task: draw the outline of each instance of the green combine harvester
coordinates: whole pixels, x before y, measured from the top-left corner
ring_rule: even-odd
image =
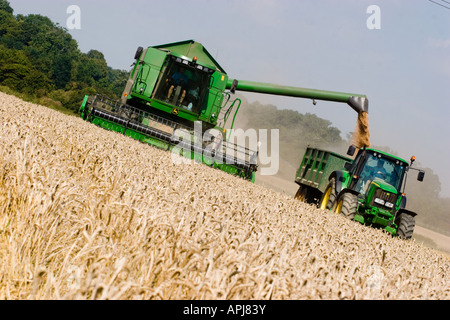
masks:
[[[115,101],[103,96],[85,96],[80,109],[82,118],[106,129],[118,132],[151,145],[177,153],[185,157],[254,182],[258,164],[258,151],[238,144],[232,138],[234,122],[241,103],[240,98],[232,99],[231,95],[238,91],[252,92],[346,103],[358,113],[368,112],[368,100],[364,95],[309,89],[230,79],[225,71],[201,44],[192,40],[179,42],[145,48],[139,47],[136,52],[134,65],[120,101]],[[233,115],[231,124],[227,124],[231,115]]]

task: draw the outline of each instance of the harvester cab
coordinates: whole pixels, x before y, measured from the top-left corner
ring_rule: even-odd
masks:
[[[200,121],[208,129],[216,126],[218,113],[221,107],[222,99],[228,77],[222,67],[215,61],[201,44],[191,41],[175,43],[145,48],[139,47],[135,54],[136,62],[123,93],[121,102],[145,110],[149,109],[164,116],[193,128],[193,122]]]

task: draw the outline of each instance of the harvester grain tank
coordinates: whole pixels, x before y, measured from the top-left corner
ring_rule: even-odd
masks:
[[[225,71],[201,44],[192,40],[153,46],[147,48],[139,47],[135,54],[135,61],[120,102],[99,95],[91,97],[85,96],[80,109],[82,118],[106,129],[116,131],[146,143],[181,154],[185,157],[253,181],[257,167],[257,151],[237,144],[229,137],[228,130],[232,131],[237,113],[241,104],[241,99],[230,97],[237,91],[243,91],[330,101],[346,103],[359,114],[368,112],[368,99],[363,95],[310,89],[231,79]],[[226,131],[229,116],[234,113],[232,123]]]
[[[422,182],[424,178],[424,171],[411,167],[416,158],[412,157],[410,163],[398,157],[374,148],[358,148],[350,146],[346,156],[330,151],[309,147],[306,150],[296,175],[295,181],[299,186],[295,198],[307,203],[316,204],[320,209],[327,210],[342,214],[348,218],[376,228],[381,228],[395,236],[407,239],[411,238],[414,230],[416,213],[406,209],[406,199],[405,188],[408,172],[415,170],[419,171],[417,179]]]

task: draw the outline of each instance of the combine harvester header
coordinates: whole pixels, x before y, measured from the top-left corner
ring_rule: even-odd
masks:
[[[225,128],[230,115],[234,112],[230,130],[233,129],[235,118],[241,103],[241,99],[231,99],[231,95],[238,91],[252,92],[346,103],[360,115],[368,115],[368,98],[363,95],[294,87],[240,80],[230,79],[225,71],[201,44],[192,40],[178,42],[144,48],[139,46],[135,54],[135,61],[120,102],[98,95],[93,97],[85,96],[80,109],[82,118],[106,129],[115,131],[151,145],[178,153],[186,157],[244,178],[253,181],[257,170],[257,150],[252,150],[228,140]]]

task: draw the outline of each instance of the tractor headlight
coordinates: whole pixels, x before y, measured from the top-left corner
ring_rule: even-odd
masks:
[[[380,204],[381,205],[385,205],[385,201],[379,198],[375,198],[374,202]]]
[[[393,208],[394,204],[389,202],[387,202],[386,201],[385,206],[389,208]]]

